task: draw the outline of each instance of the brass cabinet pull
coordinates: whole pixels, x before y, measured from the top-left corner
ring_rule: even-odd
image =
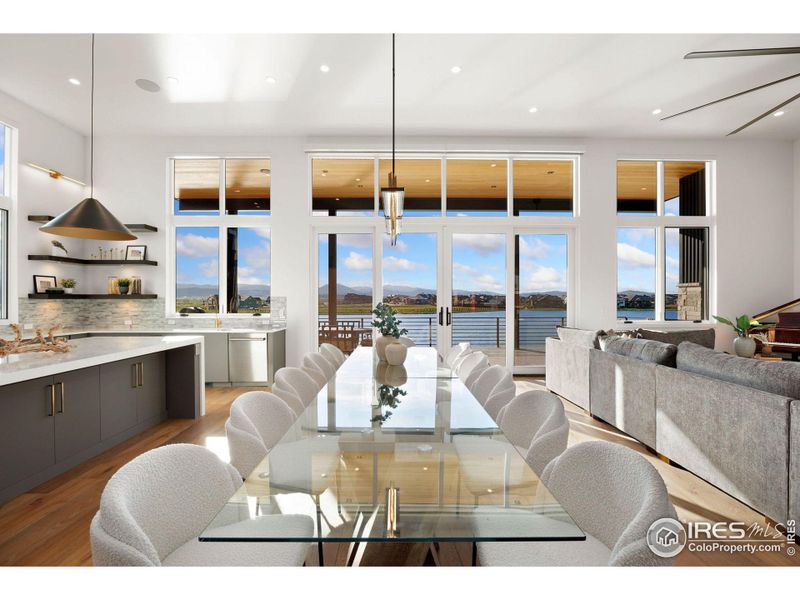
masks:
[[[50,396],[50,410],[47,416],[51,417],[55,415],[55,385],[48,385],[47,388],[49,388]]]
[[[134,388],[138,387],[138,363],[134,363],[130,366],[132,366],[132,385],[131,383],[132,388]]]
[[[144,385],[144,364],[142,361],[140,364],[139,362],[140,372],[140,387]]]
[[[60,408],[59,412],[64,414],[65,410],[65,386],[63,382],[64,381],[60,382],[59,381],[60,391]]]

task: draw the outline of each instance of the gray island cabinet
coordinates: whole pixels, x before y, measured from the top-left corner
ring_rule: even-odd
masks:
[[[171,337],[167,341],[151,338],[86,339],[71,341],[77,356],[44,354],[2,359],[0,365],[0,502],[4,502],[67,470],[160,422],[167,417],[192,418],[203,413],[202,337]]]

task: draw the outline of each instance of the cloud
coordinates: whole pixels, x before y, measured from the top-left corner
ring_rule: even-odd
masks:
[[[505,247],[505,235],[501,234],[457,234],[453,236],[453,243],[456,248],[470,250],[482,256],[488,256],[494,253],[503,251]]]
[[[679,263],[678,259],[675,258],[670,256],[666,256],[666,259],[665,257],[667,267],[670,267],[675,269],[679,268]]]
[[[198,268],[199,272],[204,276],[210,278],[218,278],[219,274],[219,266],[217,258],[200,264],[199,263]]]
[[[346,246],[358,248],[372,248],[372,234],[337,234],[337,247]],[[327,235],[322,236],[327,239]]]
[[[645,228],[622,228],[620,231],[620,237],[634,244],[645,242],[649,243],[655,241],[655,232],[653,229]]]
[[[363,254],[351,251],[345,260],[344,263],[347,267],[353,270],[372,270],[372,258]]]
[[[522,234],[519,238],[519,251],[521,256],[543,259],[548,257],[553,248],[553,247],[545,242],[540,238],[533,238],[530,243]]]
[[[505,286],[494,277],[490,275],[486,274],[473,278],[473,283],[478,290],[484,291],[501,292],[505,291]]]
[[[179,256],[200,257],[218,256],[218,237],[209,237],[193,234],[179,234],[176,239],[176,252]]]
[[[617,243],[617,249],[618,261],[624,266],[630,268],[652,268],[655,264],[655,256],[636,247],[626,243]]]
[[[395,246],[391,246],[390,236],[384,234],[383,239],[383,245],[384,249],[390,249],[399,252],[404,253],[408,250],[408,246],[405,242],[398,238]]]
[[[404,258],[399,258],[391,256],[383,258],[383,267],[388,270],[393,271],[409,271],[422,270],[426,268],[426,266],[422,264],[414,262]]]
[[[263,269],[256,269],[248,267],[242,267],[240,266],[237,271],[237,282],[240,284],[265,285],[269,284],[268,277],[268,273],[265,273]]]
[[[567,290],[567,285],[564,272],[550,267],[540,266],[535,268],[532,272],[528,273],[521,285],[521,292],[526,293],[557,290]]]
[[[270,247],[269,243],[257,246],[253,246],[240,250],[239,257],[245,264],[245,266],[268,271],[270,267]],[[243,267],[240,265],[239,270],[241,271]]]
[[[461,263],[454,262],[452,266],[453,270],[462,273],[469,275],[475,276],[479,275],[479,271],[473,267],[468,266]]]

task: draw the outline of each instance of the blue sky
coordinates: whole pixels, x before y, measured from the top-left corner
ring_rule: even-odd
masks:
[[[507,291],[505,267],[505,236],[501,234],[453,234],[453,288],[458,290],[485,291],[501,294]],[[437,234],[425,233],[404,233],[399,236],[397,246],[389,246],[388,237],[383,236],[383,285],[405,286],[435,290],[437,270]],[[521,272],[521,292],[528,293],[555,290],[566,290],[566,236],[561,234],[521,235],[520,246]],[[337,239],[337,268],[338,282],[349,287],[371,287],[373,258],[372,239],[369,234],[338,234]],[[327,234],[321,234],[318,241],[320,261],[319,266],[319,286],[327,285]]]
[[[179,227],[176,232],[177,278],[178,285],[185,284],[218,284],[218,266],[219,230],[215,227]],[[269,229],[239,228],[238,284],[269,285],[271,272],[270,258],[271,252],[271,243]]]
[[[631,290],[651,292],[655,292],[655,255],[656,245],[655,230],[651,228],[618,228],[617,235],[618,274],[617,291]]]
[[[5,153],[5,127],[0,122],[0,194],[2,194],[4,190],[4,175]]]

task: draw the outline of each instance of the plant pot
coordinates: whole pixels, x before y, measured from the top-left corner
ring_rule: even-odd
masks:
[[[65,288],[64,290],[65,294],[72,294],[74,290],[74,288]]]
[[[401,366],[404,362],[407,356],[407,347],[396,341],[395,342],[388,344],[385,349],[386,361],[393,366]]]
[[[392,343],[394,343],[398,340],[392,336],[388,336],[382,335],[375,340],[374,344],[377,355],[380,361],[386,361],[387,359],[385,351],[387,346]]]
[[[129,286],[125,285],[126,286],[120,285],[119,286],[119,290],[121,295],[127,295],[129,290]]]
[[[734,351],[737,356],[748,358],[753,358],[756,350],[756,343],[755,339],[748,337],[737,337],[734,341]]]

